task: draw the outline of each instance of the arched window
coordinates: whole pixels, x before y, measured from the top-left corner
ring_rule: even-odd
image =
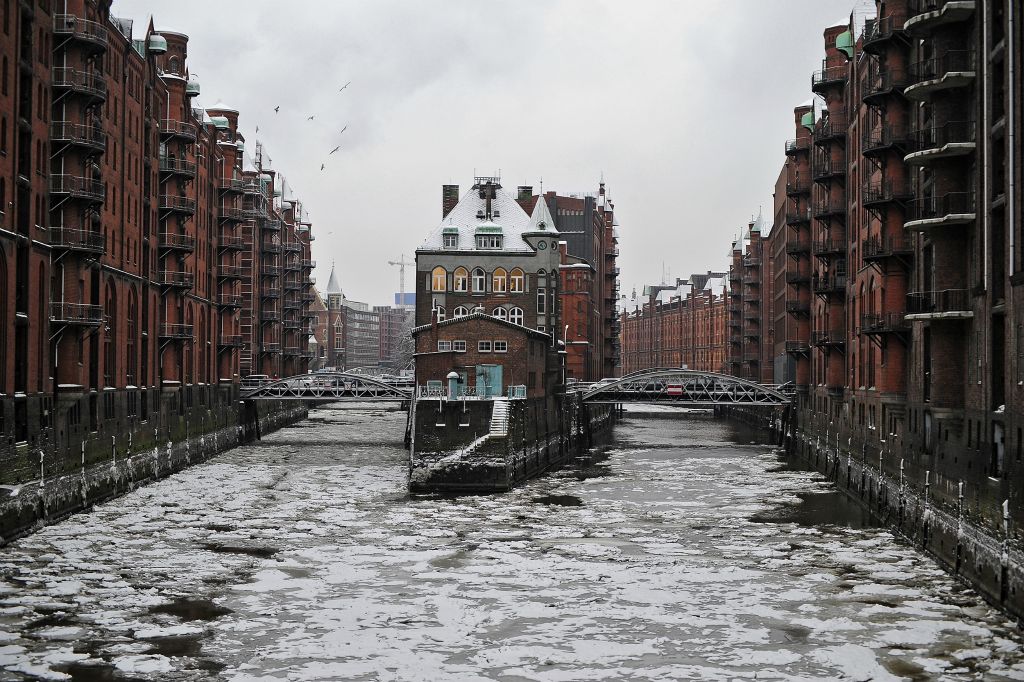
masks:
[[[492,278],[492,291],[496,293],[502,293],[506,291],[507,281],[507,273],[504,269],[499,267],[494,270]]]
[[[172,56],[168,62],[168,73],[175,74],[179,74],[179,62],[176,56]]]
[[[126,359],[127,363],[126,370],[127,373],[126,380],[128,384],[133,385],[137,383],[136,371],[137,365],[137,359],[135,354],[136,342],[136,338],[138,334],[138,321],[136,297],[136,293],[134,287],[130,287],[127,309],[127,322]]]
[[[469,277],[466,268],[460,266],[454,271],[453,280],[453,291],[460,292],[466,292],[468,289],[468,281]]]
[[[485,288],[486,276],[484,271],[480,268],[474,268],[472,276],[472,286],[473,292],[484,292]]]
[[[116,339],[117,320],[116,295],[112,280],[108,280],[105,293],[104,312],[104,385],[111,388],[115,385],[117,348]]]
[[[194,357],[194,344],[190,344],[183,352],[185,360],[185,383],[190,384],[194,383],[193,379]],[[193,324],[193,312],[191,302],[186,306],[185,323],[192,334]]]
[[[509,292],[520,293],[525,291],[524,277],[524,273],[520,268],[516,268],[511,271],[510,277],[509,288]]]
[[[446,291],[447,272],[443,267],[439,266],[433,269],[431,277],[431,290],[437,292],[442,292]]]
[[[492,312],[492,316],[498,319],[503,320],[508,320],[508,311],[503,307],[496,307]]]
[[[466,307],[462,306],[459,306],[455,308],[453,316],[455,318],[463,317],[468,315],[468,311]]]
[[[446,317],[446,309],[442,306],[436,306],[435,309],[436,313],[437,321],[440,322],[444,321]]]
[[[521,308],[517,307],[513,307],[509,312],[508,317],[509,321],[515,324],[519,325],[523,325],[524,321],[524,312]]]

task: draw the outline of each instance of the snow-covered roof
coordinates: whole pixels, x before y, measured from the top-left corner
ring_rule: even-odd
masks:
[[[546,339],[550,339],[550,335],[546,333],[505,320],[498,318],[486,313],[481,313],[475,312],[464,316],[452,317],[437,323],[439,327],[449,326],[466,322],[473,320],[487,320],[522,332],[529,336]],[[425,324],[413,328],[410,332],[414,335],[431,328],[433,324]]]
[[[533,213],[530,218],[531,231],[545,231],[555,233],[557,232],[554,219],[552,217],[544,197],[541,195],[535,205]]]
[[[331,270],[327,286],[325,290],[325,294],[341,294],[342,292],[341,286],[336,277],[334,265],[332,264]]]
[[[214,106],[206,108],[209,111],[213,111],[235,113],[239,113],[239,110],[227,105],[222,101],[218,101]]]
[[[457,231],[459,238],[459,251],[476,250],[476,229],[482,227],[489,233],[495,233],[494,228],[499,227],[504,238],[502,252],[532,252],[533,250],[522,237],[524,233],[537,232],[537,226],[511,195],[498,187],[491,202],[492,220],[477,217],[478,212],[485,212],[486,200],[480,198],[478,190],[472,190],[463,195],[458,203],[451,211],[429,234],[417,251],[441,250],[443,246],[443,234],[450,234]],[[545,230],[554,233],[554,223],[545,205],[542,211],[547,214],[548,226]],[[543,205],[544,201],[538,201],[538,206]]]
[[[713,278],[709,278],[702,291],[708,292],[716,296],[723,296],[727,289],[727,278],[723,277],[717,277]]]

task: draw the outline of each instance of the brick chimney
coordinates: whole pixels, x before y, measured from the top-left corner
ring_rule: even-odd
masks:
[[[459,186],[457,185],[445,184],[447,185],[442,185],[442,218],[446,217],[457,204],[459,200]]]

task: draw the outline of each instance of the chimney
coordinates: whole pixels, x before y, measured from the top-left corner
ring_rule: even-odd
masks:
[[[533,187],[529,185],[522,185],[517,187],[517,200],[522,200],[531,198],[533,194]]]
[[[459,200],[459,186],[447,184],[442,186],[442,218],[446,217],[457,204]]]

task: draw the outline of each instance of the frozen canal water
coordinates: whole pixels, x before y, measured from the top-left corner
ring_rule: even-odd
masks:
[[[736,445],[734,428],[703,416],[652,419],[629,417],[618,427],[605,458],[550,474],[509,494],[455,499],[411,498],[404,492],[406,452],[401,447],[403,416],[365,408],[315,411],[311,419],[49,528],[0,550],[0,679],[305,680],[472,680],[873,679],[1024,678],[1019,631],[923,556],[876,527],[847,526],[837,497],[813,474],[783,469],[763,445]]]

